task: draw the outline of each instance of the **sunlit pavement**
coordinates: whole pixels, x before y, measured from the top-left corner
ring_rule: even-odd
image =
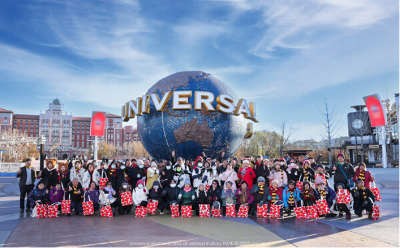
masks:
[[[398,169],[370,169],[371,173],[376,177],[383,201],[377,203],[381,209],[381,218],[377,221],[369,220],[365,214],[361,219],[353,214],[350,222],[343,218],[312,220],[298,220],[293,217],[286,217],[282,219],[232,218],[178,218],[172,219],[170,215],[159,215],[142,218],[136,218],[132,215],[109,218],[100,217],[99,213],[90,217],[77,216],[67,217],[62,215],[58,218],[50,219],[32,219],[27,213],[19,214],[19,191],[17,178],[0,177],[0,245],[4,246],[289,246],[306,247],[333,246],[374,247],[399,246],[399,178]]]

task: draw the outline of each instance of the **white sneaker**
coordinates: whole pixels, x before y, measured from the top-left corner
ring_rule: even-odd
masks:
[[[160,211],[160,215],[163,215],[164,213],[164,211]]]

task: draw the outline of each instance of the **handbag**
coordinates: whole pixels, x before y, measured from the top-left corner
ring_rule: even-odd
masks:
[[[94,212],[93,201],[90,200],[90,196],[88,196],[89,200],[90,201],[85,201],[85,195],[84,197],[84,202],[82,202],[83,214],[85,216],[90,215],[94,215]]]
[[[341,170],[347,181],[347,184],[349,188],[354,187],[354,182],[352,178],[350,179],[349,180],[346,174],[345,174],[343,169],[341,165],[338,165],[338,166]]]

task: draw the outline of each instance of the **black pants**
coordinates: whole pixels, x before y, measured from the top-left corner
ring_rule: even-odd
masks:
[[[29,185],[21,186],[20,187],[20,209],[24,209],[24,204],[25,198],[34,188],[34,184]],[[27,198],[26,207],[28,209],[30,209],[30,202]]]
[[[142,201],[139,205],[143,207],[147,208],[148,202],[146,201]]]
[[[118,207],[118,213],[121,215],[128,214],[130,213],[133,206],[133,205],[122,206],[121,203]]]
[[[336,203],[337,204],[337,208],[341,213],[342,211],[345,212],[346,214],[350,213],[350,211],[345,203]]]
[[[366,199],[367,203],[365,207],[361,206],[363,205],[361,204],[355,208],[355,214],[360,215],[361,215],[363,210],[365,209],[369,212],[372,213],[373,211],[373,205],[371,201]]]

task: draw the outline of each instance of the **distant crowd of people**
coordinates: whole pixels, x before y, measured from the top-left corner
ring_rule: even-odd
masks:
[[[96,212],[103,206],[111,206],[113,214],[126,215],[131,213],[133,207],[146,206],[150,200],[157,200],[159,214],[170,214],[170,205],[189,206],[199,215],[199,204],[210,204],[210,210],[219,209],[225,216],[227,205],[235,205],[236,211],[242,206],[248,206],[248,216],[256,215],[257,206],[270,205],[281,205],[280,216],[292,214],[295,207],[315,205],[317,200],[325,199],[331,211],[323,216],[327,218],[346,215],[346,219],[350,219],[352,208],[357,216],[361,217],[365,209],[371,220],[375,196],[370,189],[370,185],[375,179],[362,162],[355,168],[345,160],[345,154],[339,153],[338,160],[329,171],[311,157],[305,156],[267,159],[261,156],[240,158],[225,158],[217,159],[207,158],[204,153],[194,161],[185,160],[172,152],[170,160],[127,159],[123,161],[93,161],[81,160],[57,163],[56,159],[47,159],[45,168],[37,173],[31,166],[31,159],[27,160],[17,174],[20,179],[20,212],[29,212],[38,204],[60,204],[63,199],[71,200],[71,211],[78,215],[83,212],[82,201],[92,201]],[[351,203],[337,203],[337,192],[342,189],[351,191]],[[122,206],[120,195],[126,191],[132,194],[133,204]],[[99,189],[100,180],[106,181],[105,189]],[[329,185],[328,180],[333,175],[334,186]],[[40,180],[34,187],[36,179]],[[353,187],[352,180],[356,183]]]

